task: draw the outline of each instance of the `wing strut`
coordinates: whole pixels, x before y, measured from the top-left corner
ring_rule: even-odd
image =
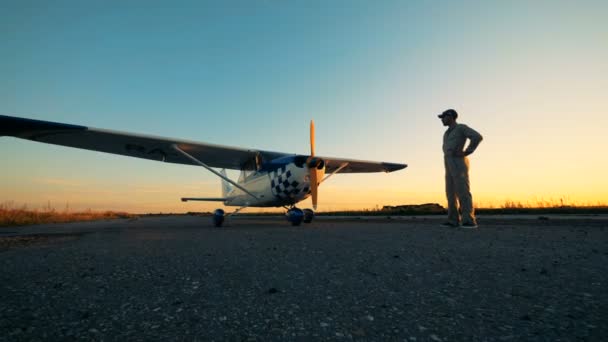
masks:
[[[350,164],[347,162],[344,163],[342,163],[339,168],[338,168],[330,174],[325,177],[320,183],[324,182],[325,181],[332,176],[337,173],[344,168]]]
[[[180,153],[197,164],[205,168],[209,171],[238,188],[256,199],[258,199],[258,197],[237,183],[224,176],[210,167],[205,164],[189,154],[181,149],[175,144],[172,145],[172,146],[174,150]]]

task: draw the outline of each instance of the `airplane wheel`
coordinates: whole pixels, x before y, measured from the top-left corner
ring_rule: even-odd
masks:
[[[306,223],[311,223],[314,217],[314,211],[311,209],[304,209],[303,211],[304,215],[303,222]]]
[[[293,208],[289,210],[288,209],[286,216],[287,216],[287,220],[292,223],[293,226],[298,226],[300,225],[304,218],[304,213],[301,209],[297,208]]]
[[[217,227],[221,227],[224,221],[224,214],[225,214],[224,210],[220,209],[216,209],[213,214],[212,218],[214,226]]]

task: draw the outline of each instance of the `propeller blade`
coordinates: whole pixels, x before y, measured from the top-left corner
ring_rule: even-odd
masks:
[[[315,154],[315,133],[314,122],[315,121],[311,120],[310,127],[310,140],[311,152],[311,156],[314,156]]]
[[[310,127],[310,136],[311,154],[307,161],[307,165],[309,169],[310,177],[310,185],[312,201],[313,209],[316,210],[317,208],[318,192],[319,181],[324,177],[324,161],[319,159],[314,158],[315,152],[315,131],[314,122],[315,121],[311,120]]]
[[[311,193],[313,209],[315,210],[317,209],[318,191],[318,184],[317,175],[318,171],[315,167],[314,169],[310,169],[310,179]]]

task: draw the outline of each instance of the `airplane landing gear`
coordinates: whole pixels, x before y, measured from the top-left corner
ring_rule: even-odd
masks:
[[[220,209],[216,209],[213,214],[212,218],[214,226],[217,227],[221,227],[224,221],[225,215],[224,217],[225,213],[224,210]]]
[[[304,219],[304,211],[298,208],[294,207],[290,209],[289,209],[286,214],[287,220],[292,223],[292,226],[299,226]]]
[[[311,209],[304,209],[303,211],[304,215],[303,222],[306,223],[311,223],[314,217],[314,211]]]

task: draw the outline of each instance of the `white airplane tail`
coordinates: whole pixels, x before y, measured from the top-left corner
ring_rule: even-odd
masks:
[[[231,193],[233,189],[233,185],[222,179],[222,197],[227,198],[230,193]],[[221,175],[225,177],[227,177],[227,174],[225,169],[222,169],[220,172]]]

